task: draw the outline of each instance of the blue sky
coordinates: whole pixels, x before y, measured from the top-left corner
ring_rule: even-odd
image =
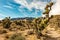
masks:
[[[22,17],[38,17],[42,16],[42,14],[44,10],[45,5],[51,1],[52,0],[0,0],[0,19],[7,17],[11,16],[9,17],[13,18]]]

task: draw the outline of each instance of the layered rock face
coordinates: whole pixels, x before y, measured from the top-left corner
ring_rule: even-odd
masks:
[[[45,37],[42,39],[47,40],[60,40],[60,15],[55,15],[54,17],[53,15],[53,19],[52,17],[49,22],[47,27],[42,31],[42,33]]]

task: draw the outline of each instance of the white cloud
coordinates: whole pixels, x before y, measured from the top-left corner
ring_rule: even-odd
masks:
[[[51,2],[56,2],[56,0],[51,0]]]
[[[15,2],[20,4],[26,7],[30,10],[33,8],[40,9],[44,9],[44,8],[47,3],[47,2],[38,1],[36,0],[32,0],[34,1],[29,4],[26,0],[14,0]]]
[[[49,14],[50,16],[53,15],[60,15],[60,0],[55,1],[57,2],[52,6],[52,9]]]
[[[34,0],[30,3],[29,3],[25,0],[14,0],[15,2],[20,4],[24,6],[20,6],[20,8],[22,8],[27,7],[31,12],[32,10],[32,8],[39,9],[44,11],[44,9],[46,5],[48,2],[44,1],[46,2],[39,0]],[[57,0],[51,0],[51,2],[55,2]],[[36,9],[35,14],[37,14],[37,10]],[[26,16],[28,15],[23,14]],[[44,16],[46,15],[41,15]]]

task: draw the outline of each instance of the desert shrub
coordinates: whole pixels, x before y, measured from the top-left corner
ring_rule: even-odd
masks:
[[[11,23],[10,18],[6,18],[2,21],[3,25],[3,28],[9,28]]]
[[[0,34],[7,33],[7,31],[5,30],[0,30]]]
[[[18,34],[14,34],[8,39],[11,40],[25,40],[25,39],[22,35],[17,33]]]
[[[18,25],[23,26],[22,22],[20,21],[15,21],[15,24]]]
[[[0,22],[1,23],[2,23],[1,19]]]
[[[32,31],[28,31],[27,34],[30,35],[34,34],[34,32]]]
[[[32,21],[28,20],[27,19],[27,23],[32,23]]]

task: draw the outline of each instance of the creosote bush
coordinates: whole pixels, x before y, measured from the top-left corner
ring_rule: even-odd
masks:
[[[0,34],[3,34],[8,32],[5,30],[0,30]]]
[[[14,34],[8,39],[11,40],[25,40],[25,39],[21,34],[17,33],[18,34]]]
[[[14,22],[18,25],[21,25],[22,27],[22,25],[21,21],[16,21]]]

